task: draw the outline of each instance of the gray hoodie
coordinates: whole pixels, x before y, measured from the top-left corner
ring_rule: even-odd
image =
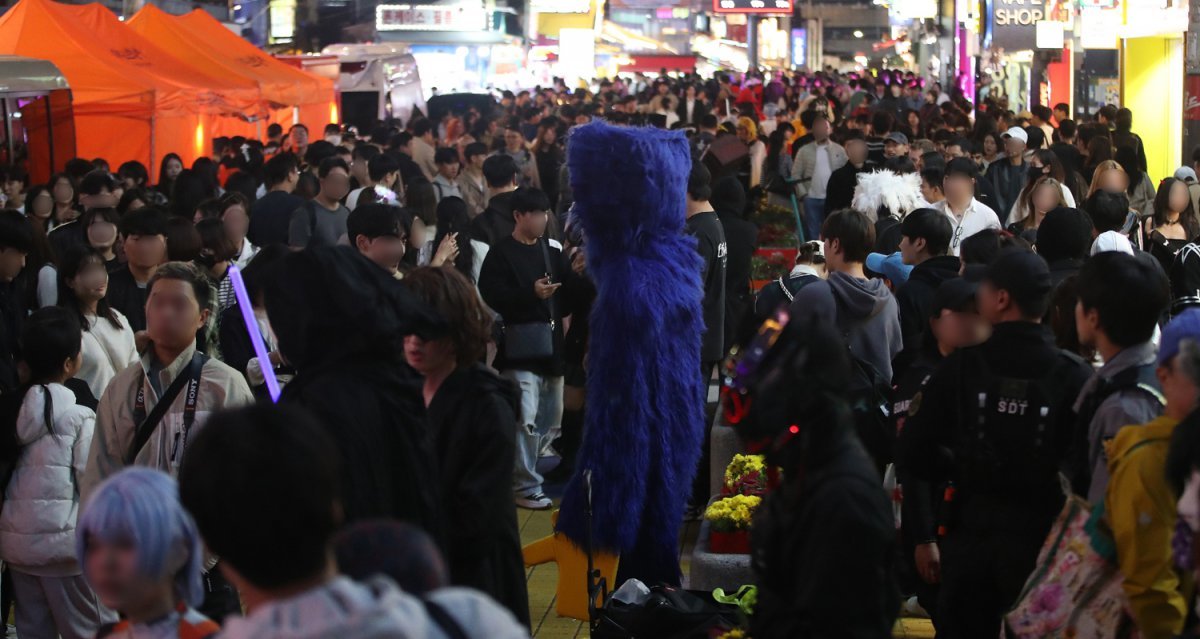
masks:
[[[872,365],[886,382],[890,383],[892,378],[892,359],[903,349],[897,302],[882,279],[860,279],[835,271],[825,282],[816,282],[798,291],[790,308],[793,321],[807,322],[816,319],[833,323],[845,337],[854,356]]]
[[[421,600],[402,591],[390,580],[380,577],[361,584],[339,576],[333,581],[292,598],[263,606],[246,617],[229,619],[218,637],[222,639],[448,639],[449,635],[432,620]],[[437,604],[454,618],[469,638],[526,639],[530,636],[507,611],[484,595],[468,589],[448,588],[429,593],[426,597]]]

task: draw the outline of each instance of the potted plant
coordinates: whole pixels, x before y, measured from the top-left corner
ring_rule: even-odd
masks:
[[[710,504],[705,513],[705,519],[710,522],[710,551],[719,554],[749,554],[749,532],[754,512],[761,503],[762,497],[755,495],[734,495],[719,499]]]

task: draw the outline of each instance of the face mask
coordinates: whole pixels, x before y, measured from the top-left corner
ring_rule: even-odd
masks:
[[[1028,176],[1030,180],[1035,180],[1043,176],[1045,171],[1044,167],[1036,167],[1030,166],[1027,171]]]

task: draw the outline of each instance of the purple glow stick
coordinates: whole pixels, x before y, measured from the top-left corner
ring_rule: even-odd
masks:
[[[237,301],[263,375],[270,396],[273,402],[277,403],[281,394],[281,389],[270,361],[268,352],[260,331],[241,273],[237,266],[230,265],[227,272],[234,289]]]

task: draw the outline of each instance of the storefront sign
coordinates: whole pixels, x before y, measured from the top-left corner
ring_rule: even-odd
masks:
[[[793,28],[791,31],[791,40],[792,46],[791,60],[793,66],[804,68],[807,64],[807,30],[804,28]]]
[[[460,5],[378,5],[376,11],[376,27],[378,31],[481,31],[487,29],[487,13],[481,4],[464,4]]]
[[[1185,96],[1184,119],[1190,121],[1200,121],[1200,75],[1188,74],[1185,78]]]
[[[773,13],[792,14],[793,0],[713,0],[713,12],[718,13]]]
[[[931,19],[937,18],[938,14],[938,0],[896,0],[890,3],[889,10],[890,15],[895,19],[901,21]]]
[[[1186,0],[1127,0],[1125,11],[1125,23],[1121,30],[1121,38],[1127,38],[1182,35],[1188,29],[1188,4]]]
[[[1010,51],[1033,49],[1038,47],[1038,22],[1070,23],[1070,5],[1068,1],[1060,0],[991,0],[988,15],[991,28],[991,46]]]
[[[1086,50],[1114,50],[1118,48],[1119,42],[1118,33],[1121,27],[1121,10],[1114,8],[1100,8],[1082,7],[1080,13],[1080,46]]]

